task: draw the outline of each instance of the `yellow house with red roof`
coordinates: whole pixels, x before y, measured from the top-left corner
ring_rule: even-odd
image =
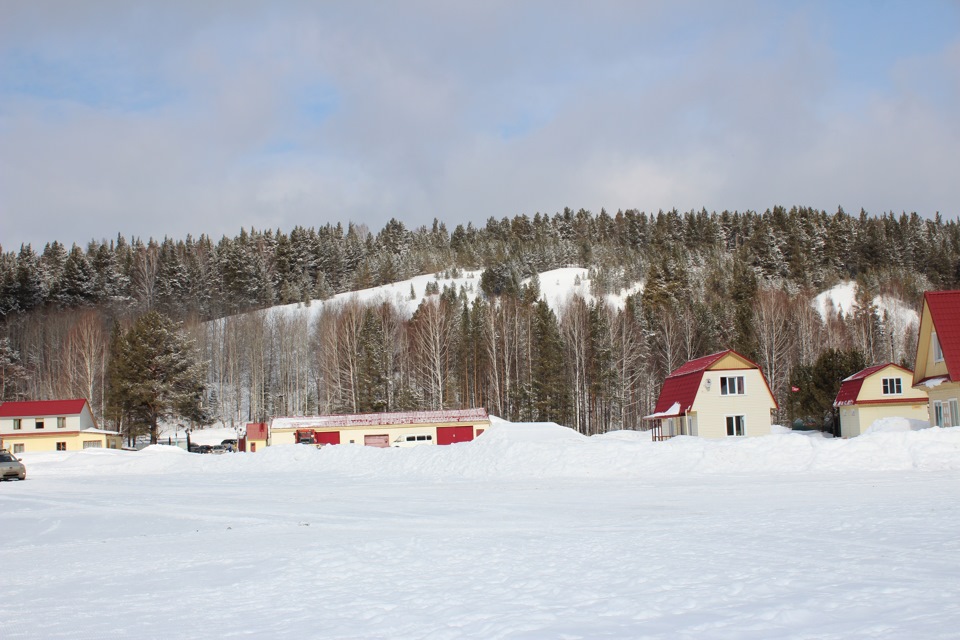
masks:
[[[846,438],[858,436],[867,430],[875,421],[883,418],[896,417],[928,421],[927,394],[925,389],[912,387],[913,371],[892,363],[887,363],[866,368],[843,380],[834,403],[839,412],[842,437]]]
[[[320,445],[353,444],[377,447],[407,447],[425,445],[444,445],[470,441],[474,439],[490,426],[490,419],[485,409],[480,408],[454,410],[422,411],[274,418],[269,429],[269,445],[307,443]]]
[[[663,439],[679,435],[687,435],[714,438],[771,435],[771,411],[778,407],[760,366],[732,350],[726,350],[687,362],[668,376],[664,382],[653,414],[643,417],[653,427],[655,439]]]
[[[120,448],[122,441],[119,432],[99,429],[86,399],[44,401],[6,402],[0,405],[0,447],[15,453],[54,451],[75,451],[91,448]]]
[[[919,331],[913,383],[914,388],[926,390],[929,398],[929,418],[932,426],[945,427],[960,426],[960,290],[925,292]]]

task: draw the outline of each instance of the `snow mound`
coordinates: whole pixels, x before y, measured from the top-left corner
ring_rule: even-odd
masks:
[[[588,438],[572,429],[553,422],[519,423],[512,423],[501,420],[491,425],[482,435],[485,443],[496,442],[537,442],[541,443],[554,442],[582,441]]]
[[[591,436],[592,439],[601,440],[610,440],[632,442],[651,442],[651,431],[617,430]]]
[[[931,427],[930,422],[919,420],[900,417],[888,417],[875,420],[863,434],[880,433],[898,433],[923,430]]]
[[[79,475],[194,472],[215,474],[234,473],[248,476],[291,473],[291,482],[300,482],[304,475],[377,478],[386,480],[409,479],[432,482],[460,479],[594,478],[603,479],[677,477],[701,474],[749,474],[911,470],[960,470],[960,428],[928,428],[890,431],[891,427],[879,427],[869,434],[847,440],[788,433],[744,439],[714,440],[680,436],[664,442],[650,442],[648,433],[617,433],[588,438],[568,428],[551,423],[526,424],[499,422],[474,441],[451,445],[384,449],[350,445],[328,446],[319,449],[300,445],[274,445],[256,453],[230,453],[222,455],[187,454],[173,447],[153,446],[139,452],[112,451],[30,454],[23,456],[33,478],[49,474]]]

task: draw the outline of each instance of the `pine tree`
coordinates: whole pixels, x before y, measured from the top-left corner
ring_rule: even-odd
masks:
[[[539,299],[533,306],[532,339],[534,346],[531,376],[532,380],[531,400],[533,419],[541,421],[552,421],[564,424],[569,418],[570,402],[566,380],[564,357],[564,347],[557,318],[546,302]]]
[[[206,365],[198,361],[191,342],[176,323],[157,312],[149,312],[137,320],[129,330],[114,342],[110,376],[111,388],[110,398],[111,412],[115,415],[127,415],[135,422],[148,428],[152,444],[157,442],[160,421],[181,418],[197,422],[205,421],[204,408]]]
[[[165,238],[159,249],[157,269],[156,290],[156,301],[158,310],[172,317],[181,317],[189,306],[186,302],[186,296],[188,292],[188,280],[187,271],[180,258],[178,248],[171,239]]]
[[[46,293],[43,276],[38,258],[29,243],[21,246],[17,259],[15,294],[17,310],[21,312],[26,312],[43,304]]]
[[[85,254],[78,246],[73,245],[65,263],[57,297],[60,303],[65,306],[80,306],[92,304],[96,298],[96,275]]]

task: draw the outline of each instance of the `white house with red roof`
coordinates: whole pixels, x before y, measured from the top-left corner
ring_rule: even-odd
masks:
[[[960,426],[960,290],[925,292],[918,336],[917,352],[913,377],[913,388],[926,389],[929,399],[929,418],[932,425],[942,427]]]
[[[890,417],[900,417],[924,421],[929,419],[927,404],[928,400],[926,388],[912,388],[913,371],[892,363],[886,363],[865,368],[843,380],[834,403],[839,412],[842,437],[847,438],[862,434],[877,420]]]
[[[0,448],[5,448],[14,453],[50,451],[75,451],[90,448],[121,448],[121,438],[119,432],[99,429],[86,399],[65,400],[6,402],[0,405]]]
[[[769,435],[771,431],[771,414],[778,406],[762,371],[758,365],[732,350],[727,350],[687,362],[668,376],[664,382],[653,414],[645,417],[655,431],[654,437],[660,439],[680,435],[688,435],[711,438]]]

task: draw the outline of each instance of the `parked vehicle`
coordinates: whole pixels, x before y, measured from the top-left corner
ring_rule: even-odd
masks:
[[[316,444],[316,433],[314,429],[297,429],[295,433],[295,439],[298,444],[305,444],[312,445]]]
[[[227,448],[222,445],[213,445],[210,449],[209,453],[214,454],[224,454],[227,452]]]
[[[424,445],[430,445],[435,444],[431,434],[411,434],[407,435],[401,435],[394,440],[392,444],[393,447],[410,447]]]
[[[222,446],[226,448],[226,451],[233,452],[238,450],[238,443],[237,439],[224,439],[221,443]]]
[[[5,480],[14,479],[25,480],[26,476],[26,469],[21,460],[6,450],[0,450],[0,479]]]

